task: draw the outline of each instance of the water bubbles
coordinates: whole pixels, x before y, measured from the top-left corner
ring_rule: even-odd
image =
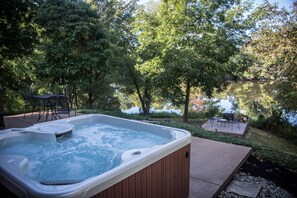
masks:
[[[13,143],[2,148],[0,148],[0,154],[21,155],[28,157],[30,161],[28,172],[26,173],[28,177],[37,181],[58,181],[69,180],[73,181],[82,180],[101,174],[118,166],[121,162],[121,157],[122,153],[130,149],[147,148],[157,145],[164,144],[172,140],[170,137],[161,136],[157,134],[134,130],[96,123],[89,123],[76,126],[71,136],[67,138],[63,138],[59,141],[54,143],[38,142],[29,142],[31,141]]]

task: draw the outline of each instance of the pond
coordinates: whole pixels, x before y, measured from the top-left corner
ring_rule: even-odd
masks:
[[[261,114],[265,116],[271,115],[272,107],[276,107],[278,105],[274,98],[276,91],[272,88],[274,87],[272,82],[251,82],[241,82],[231,83],[223,92],[219,93],[214,93],[213,98],[209,98],[204,95],[204,93],[198,90],[193,90],[190,96],[190,111],[197,112],[201,111],[205,111],[209,105],[218,106],[220,113],[228,112],[232,112],[236,114],[242,114],[255,119]],[[151,112],[163,112],[176,113],[180,115],[183,113],[183,107],[176,107],[172,106],[169,102],[162,99],[157,99],[152,105]],[[128,100],[122,100],[122,112],[130,114],[139,114],[141,111],[141,106],[136,96],[130,96]],[[297,114],[292,112],[286,115],[290,123],[297,124]],[[123,102],[125,101],[129,101],[129,103]]]

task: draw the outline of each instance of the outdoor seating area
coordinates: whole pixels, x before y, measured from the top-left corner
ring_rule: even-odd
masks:
[[[68,98],[65,95],[61,94],[44,94],[42,95],[26,95],[24,96],[25,106],[24,114],[23,118],[26,119],[26,115],[31,112],[31,116],[32,116],[34,112],[38,112],[38,116],[37,121],[39,121],[44,115],[45,117],[45,121],[57,119],[61,119],[61,115],[64,114],[68,115],[69,118],[71,109],[70,107]]]
[[[210,118],[207,122],[202,125],[202,128],[208,131],[218,132],[221,133],[239,136],[244,136],[247,128],[247,122],[246,124],[247,118],[245,117],[243,117],[239,119],[235,119],[234,114],[232,113],[224,113],[222,118],[218,117],[214,117]]]

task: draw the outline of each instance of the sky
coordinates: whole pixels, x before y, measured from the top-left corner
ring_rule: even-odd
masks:
[[[294,1],[295,2],[297,1],[295,0],[268,0],[270,4],[271,3],[277,3],[280,8],[285,7],[287,9],[289,9],[291,5],[292,6]],[[258,5],[262,3],[264,1],[260,0],[255,0],[255,4]]]
[[[294,1],[296,2],[297,0],[267,0],[271,3],[278,3],[279,7],[286,7],[284,8],[289,9],[290,7],[291,6],[292,6]],[[262,0],[254,0],[256,5],[258,5],[262,3],[264,1]],[[139,4],[144,4],[150,0],[139,0]],[[153,1],[157,1],[159,0],[155,0]]]

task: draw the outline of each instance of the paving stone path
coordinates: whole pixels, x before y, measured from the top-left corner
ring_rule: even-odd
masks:
[[[269,197],[270,198],[294,198],[294,196],[278,186],[274,183],[263,178],[259,177],[250,176],[249,174],[241,172],[237,172],[235,176],[233,181],[229,184],[227,188],[220,193],[219,198],[244,198],[248,197],[263,198]]]

